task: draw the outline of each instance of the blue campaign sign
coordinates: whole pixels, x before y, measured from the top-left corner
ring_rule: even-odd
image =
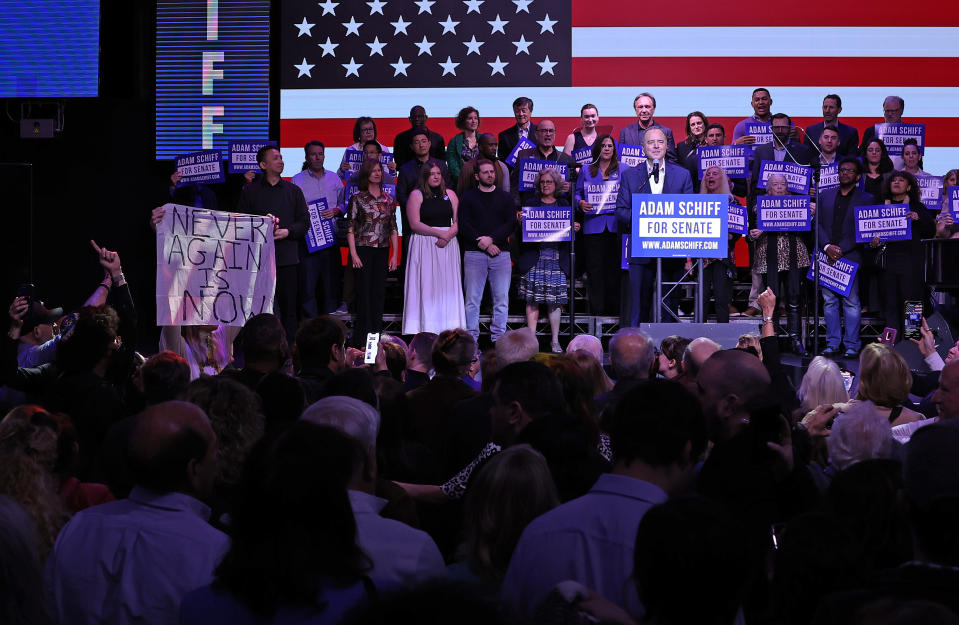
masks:
[[[522,150],[530,149],[535,147],[535,144],[527,138],[520,138],[520,139],[514,148],[510,153],[505,160],[506,164],[512,167],[515,165],[518,157],[518,153]]]
[[[246,140],[229,140],[228,172],[232,174],[235,173],[244,173],[248,171],[259,171],[259,166],[256,157],[259,150],[265,146],[276,146],[276,142],[269,140],[252,141]]]
[[[728,215],[727,220],[729,233],[744,235],[748,234],[748,222],[745,207],[734,204],[728,205]]]
[[[699,177],[703,178],[706,170],[710,167],[717,166],[723,169],[727,175],[733,178],[746,178],[748,174],[748,164],[751,159],[753,151],[752,147],[748,145],[723,145],[719,146],[706,146],[697,148],[697,152],[699,172]]]
[[[890,156],[901,156],[904,142],[908,139],[916,139],[920,153],[924,155],[925,143],[925,124],[917,123],[877,123],[874,127],[876,136],[882,140],[886,146]]]
[[[190,184],[213,183],[225,182],[225,176],[222,165],[222,153],[218,150],[206,150],[178,156],[175,160],[177,171],[181,176],[178,187]]]
[[[771,161],[765,160],[761,162],[759,180],[756,188],[765,189],[768,178],[772,174],[781,174],[786,177],[787,187],[790,192],[804,194],[808,194],[812,178],[813,168],[784,161]]]
[[[619,144],[617,148],[619,161],[622,165],[630,167],[635,167],[645,162],[645,155],[642,145],[623,144]]]
[[[563,162],[524,158],[520,162],[520,166],[518,191],[531,191],[535,190],[535,180],[539,172],[549,168],[556,169],[562,178],[567,181],[569,180],[569,163]]]
[[[817,250],[816,255],[819,260],[819,275],[820,285],[844,297],[850,296],[854,279],[859,268],[859,264],[845,258],[840,258],[833,262],[822,250]],[[811,265],[806,277],[811,281],[815,281],[814,269]]]
[[[833,163],[828,165],[823,165],[819,170],[819,179],[817,188],[819,192],[834,188],[839,186],[838,170],[839,164],[837,163]]]
[[[754,137],[755,141],[754,145],[759,145],[773,142],[773,134],[771,124],[770,122],[751,121],[746,123],[746,134]]]
[[[571,230],[572,208],[556,206],[542,206],[538,207],[523,207],[522,232],[522,242],[559,242],[571,240]]]
[[[764,231],[778,232],[801,231],[809,231],[811,227],[810,200],[809,196],[791,195],[765,195],[757,197],[757,228]]]
[[[574,161],[580,165],[588,165],[592,163],[592,146],[587,146],[571,152],[570,156],[572,157]]]
[[[728,244],[727,229],[728,195],[718,194],[687,195],[683,194],[633,194],[631,216],[631,256],[635,258],[668,258],[672,257],[723,258],[727,256]]]
[[[308,210],[310,221],[310,227],[307,232],[306,236],[306,240],[308,252],[315,252],[332,246],[335,242],[335,228],[333,219],[325,219],[320,216],[322,211],[328,210],[329,206],[325,198],[323,198],[308,203]]]
[[[356,182],[351,181],[347,183],[345,190],[346,203],[355,195],[359,192]],[[395,199],[396,197],[396,184],[382,184],[381,187],[383,191]]]
[[[882,205],[859,206],[855,207],[856,215],[856,241],[860,243],[868,243],[878,236],[880,241],[908,240],[912,238],[911,219],[907,216],[910,211],[908,204],[880,204]]]
[[[344,154],[344,162],[348,163],[349,169],[345,172],[340,172],[341,177],[348,177],[353,174],[359,172],[366,157],[364,151],[352,148],[348,148]],[[383,150],[380,156],[380,162],[386,172],[387,164],[392,161],[393,156],[391,152]]]
[[[949,212],[953,217],[955,219],[959,218],[959,186],[951,186],[947,188],[948,208]]]
[[[584,186],[584,198],[588,203],[592,205],[594,210],[588,214],[595,215],[611,213],[614,211],[618,192],[620,185],[620,181],[616,179],[593,183],[586,183]]]
[[[934,212],[939,212],[942,205],[942,197],[944,178],[939,176],[921,175],[916,176],[920,189],[920,199],[925,206],[930,210]]]

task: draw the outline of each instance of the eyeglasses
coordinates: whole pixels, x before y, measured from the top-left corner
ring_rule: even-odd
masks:
[[[555,129],[537,129],[537,131],[536,132],[544,134],[554,134],[556,133]]]
[[[848,167],[838,168],[838,172],[843,173],[856,173],[856,169],[854,168]]]

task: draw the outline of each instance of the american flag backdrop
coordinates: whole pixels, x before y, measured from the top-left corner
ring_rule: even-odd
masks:
[[[560,144],[579,122],[580,107],[587,102],[597,105],[602,125],[613,125],[615,138],[622,127],[636,120],[631,104],[638,92],[650,91],[657,99],[656,120],[673,129],[677,142],[685,137],[685,115],[697,109],[726,127],[729,138],[736,122],[752,114],[749,102],[753,87],[769,87],[775,112],[786,112],[802,127],[821,121],[822,96],[837,92],[844,102],[840,120],[861,130],[882,120],[882,100],[889,94],[905,98],[904,121],[926,123],[925,171],[939,175],[959,165],[959,16],[953,0],[930,0],[910,6],[894,0],[875,0],[871,3],[786,0],[772,5],[738,0],[712,4],[602,0],[282,0],[280,29],[280,141],[288,177],[300,170],[303,143],[317,138],[327,145],[327,169],[335,169],[344,148],[352,143],[352,123],[360,114],[376,118],[379,142],[390,146],[396,134],[410,127],[407,118],[412,105],[422,104],[430,117],[428,126],[448,139],[458,132],[452,123],[459,109],[470,104],[481,112],[480,131],[496,133],[513,124],[511,102],[521,94],[534,99],[533,119],[554,119]]]

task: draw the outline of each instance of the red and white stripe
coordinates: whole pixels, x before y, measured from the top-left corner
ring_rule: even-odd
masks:
[[[897,0],[877,0],[867,5],[800,0],[787,0],[770,8],[739,0],[722,5],[721,16],[683,3],[659,3],[655,11],[639,11],[633,0],[573,1],[572,88],[408,89],[282,90],[280,96],[280,143],[287,165],[286,176],[297,172],[303,159],[302,145],[316,138],[326,143],[328,169],[336,166],[345,147],[351,144],[354,117],[368,114],[376,119],[381,143],[391,144],[394,136],[410,126],[406,118],[412,105],[423,104],[430,116],[429,127],[448,139],[458,132],[452,121],[461,107],[474,106],[481,112],[481,131],[496,133],[513,124],[510,103],[522,94],[535,100],[534,120],[551,118],[559,130],[558,143],[579,123],[579,106],[588,102],[598,105],[602,124],[611,124],[615,131],[636,120],[631,103],[638,92],[649,91],[657,98],[656,120],[672,129],[678,142],[685,137],[685,115],[696,109],[725,126],[730,136],[735,123],[752,113],[749,102],[753,87],[769,87],[773,98],[773,112],[788,112],[802,128],[820,121],[822,96],[836,92],[844,99],[841,120],[862,130],[881,119],[883,98],[894,93],[906,101],[904,121],[924,123],[928,132],[924,169],[937,175],[959,166],[959,18],[952,0],[929,0],[919,10],[909,11]]]

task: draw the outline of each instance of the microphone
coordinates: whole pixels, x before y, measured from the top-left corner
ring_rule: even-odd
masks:
[[[659,182],[660,160],[658,158],[653,160],[653,168],[652,173],[654,181],[658,184]]]

